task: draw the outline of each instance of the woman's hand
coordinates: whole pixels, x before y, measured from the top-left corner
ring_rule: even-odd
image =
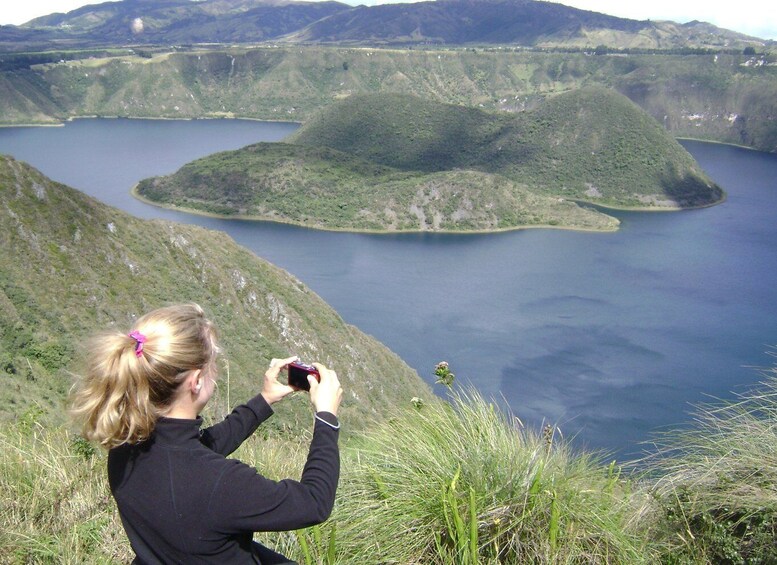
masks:
[[[308,380],[310,384],[310,396],[311,402],[317,412],[325,411],[336,415],[342,398],[343,392],[335,371],[329,369],[321,363],[312,363],[318,369],[320,377],[320,382],[313,376],[308,374]]]
[[[281,370],[290,363],[298,360],[297,356],[284,359],[272,359],[269,367],[265,374],[261,394],[269,405],[271,405],[281,400],[295,390],[293,388],[278,381],[278,376]]]

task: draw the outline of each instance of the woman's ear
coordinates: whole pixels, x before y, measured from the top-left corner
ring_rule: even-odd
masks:
[[[192,394],[198,395],[202,387],[204,377],[201,374],[201,369],[196,369],[191,371],[186,380],[188,387]]]

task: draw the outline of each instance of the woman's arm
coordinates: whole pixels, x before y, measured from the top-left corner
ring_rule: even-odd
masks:
[[[221,422],[202,431],[201,436],[202,443],[214,451],[226,456],[234,451],[256,430],[259,425],[274,413],[270,405],[281,400],[294,390],[290,387],[278,381],[278,376],[282,368],[291,362],[297,360],[297,356],[284,359],[272,359],[270,366],[265,374],[261,393],[245,404],[235,408],[232,413]]]
[[[259,425],[270,417],[274,412],[263,396],[259,394],[245,404],[239,405],[221,422],[201,431],[200,441],[206,446],[217,453],[227,456],[233,452],[257,429]]]
[[[277,482],[261,477],[253,468],[238,462],[227,462],[211,494],[209,513],[214,519],[213,527],[219,529],[223,528],[236,533],[250,531],[282,531],[302,528],[322,522],[328,518],[333,508],[340,468],[339,453],[337,443],[340,425],[336,415],[341,401],[343,392],[335,372],[320,364],[314,364],[320,373],[320,382],[308,375],[311,401],[316,410],[313,437],[305,466],[300,481],[286,480]]]
[[[323,522],[331,513],[334,503],[340,468],[339,453],[337,444],[339,432],[333,425],[338,426],[336,417],[330,413],[320,413],[315,421],[314,432],[308,457],[300,480],[272,481],[258,474],[254,468],[234,460],[225,461],[225,467],[210,496],[208,515],[213,522],[214,529],[231,533],[243,533],[249,531],[281,531],[299,529]]]

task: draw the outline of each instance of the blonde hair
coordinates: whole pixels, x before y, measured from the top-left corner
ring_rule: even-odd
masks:
[[[141,344],[127,333],[111,332],[96,337],[90,343],[86,375],[76,384],[72,397],[71,414],[82,423],[82,436],[109,448],[126,443],[136,443],[149,438],[158,419],[170,405],[180,384],[191,369],[215,369],[215,359],[219,349],[216,342],[215,327],[205,316],[201,307],[193,303],[160,308],[141,317],[132,329],[145,336],[146,340]]]

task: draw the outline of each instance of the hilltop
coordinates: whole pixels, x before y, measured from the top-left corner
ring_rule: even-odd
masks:
[[[290,140],[305,145],[323,145],[402,170],[434,171],[468,169],[497,174],[524,184],[534,191],[613,206],[682,208],[708,205],[720,200],[723,194],[704,174],[689,154],[656,122],[625,97],[612,90],[595,87],[587,87],[548,98],[534,110],[517,113],[491,113],[477,109],[437,103],[400,95],[355,96],[335,105],[301,128]]]
[[[615,230],[618,221],[573,202],[578,199],[609,206],[671,209],[709,205],[723,199],[722,191],[707,179],[687,152],[647,115],[621,95],[599,88],[589,88],[557,96],[532,112],[498,113],[434,102],[407,95],[387,94],[353,96],[328,107],[291,137],[288,144],[259,144],[198,159],[169,176],[143,180],[136,188],[136,194],[154,203],[216,214],[275,220],[322,228],[389,231],[472,231],[544,226],[602,230]]]
[[[288,0],[281,1],[263,0],[156,0],[152,2],[141,0],[121,0],[86,5],[66,13],[56,13],[34,19],[20,26],[6,26],[0,29],[0,43],[9,51],[16,51],[21,45],[82,47],[130,45],[161,45],[203,43],[252,43],[280,37],[341,11],[351,9],[347,4],[332,1],[312,2]]]
[[[448,45],[516,45],[538,47],[595,47],[601,45],[624,48],[674,49],[679,48],[715,48],[763,44],[760,40],[697,21],[682,25],[668,21],[634,20],[571,7],[560,3],[530,0],[436,0],[423,2],[360,6],[333,14],[329,17],[312,23],[303,29],[289,34],[285,39],[304,42],[350,43],[366,45],[402,45],[425,44]]]
[[[135,318],[151,308],[174,302],[193,301],[201,304],[217,325],[225,351],[220,366],[220,392],[212,412],[226,412],[230,406],[255,394],[270,358],[296,354],[307,360],[320,360],[336,369],[347,393],[342,414],[352,428],[360,428],[369,420],[381,417],[389,405],[406,402],[413,396],[429,390],[416,373],[380,343],[347,324],[322,300],[288,273],[260,259],[222,233],[168,222],[141,220],[100,203],[67,186],[51,181],[32,167],[8,157],[0,156],[0,333],[0,373],[5,383],[0,394],[0,419],[17,417],[36,403],[55,421],[63,419],[63,400],[82,359],[81,345],[86,337],[105,328],[129,328]],[[272,426],[287,425],[300,418],[307,423],[309,416],[308,400],[301,395],[279,408],[281,416]]]

